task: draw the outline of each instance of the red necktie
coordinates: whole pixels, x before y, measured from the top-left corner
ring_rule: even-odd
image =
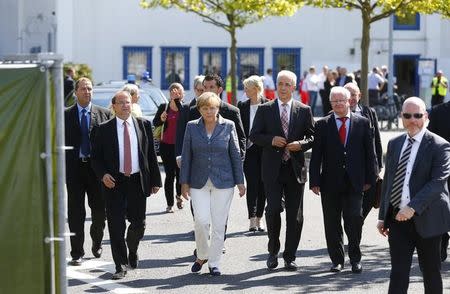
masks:
[[[339,120],[341,120],[342,124],[340,128],[339,129],[339,134],[340,140],[343,145],[345,145],[346,139],[346,124],[347,117],[340,117]]]
[[[124,142],[123,140],[124,148],[124,172],[125,176],[129,176],[131,174],[132,168],[131,155],[130,138],[128,129],[126,121],[125,120],[123,124],[124,128]]]

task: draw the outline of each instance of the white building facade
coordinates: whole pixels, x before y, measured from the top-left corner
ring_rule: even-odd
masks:
[[[230,40],[227,32],[210,24],[202,22],[198,16],[173,9],[169,10],[160,9],[148,10],[141,9],[138,0],[76,0],[7,0],[0,3],[0,56],[19,53],[55,51],[64,55],[67,62],[86,63],[92,68],[95,82],[122,79],[129,74],[142,75],[143,71],[149,71],[154,83],[165,90],[171,81],[181,81],[187,90],[192,90],[192,82],[194,77],[207,71],[215,71],[225,76],[230,66],[229,50]],[[267,68],[273,68],[275,75],[282,68],[291,69],[299,75],[311,65],[315,65],[318,70],[324,65],[331,67],[344,66],[351,72],[360,68],[361,17],[359,11],[350,12],[343,9],[321,9],[304,7],[291,17],[272,17],[238,31],[238,78],[252,73],[263,75]],[[437,69],[442,69],[445,75],[450,75],[450,21],[441,19],[439,15],[417,15],[413,23],[403,26],[395,21],[393,35],[394,72],[399,86],[399,91],[409,95],[419,95]],[[388,64],[388,45],[389,21],[386,19],[372,24],[369,67]]]

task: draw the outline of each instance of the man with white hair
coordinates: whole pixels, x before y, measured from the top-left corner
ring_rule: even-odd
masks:
[[[389,289],[388,293],[407,293],[413,253],[417,251],[420,266],[423,274],[425,293],[443,293],[442,279],[440,271],[441,267],[440,247],[442,234],[450,230],[449,192],[446,184],[450,173],[450,144],[442,138],[426,129],[425,124],[428,117],[424,101],[417,97],[410,97],[404,101],[401,114],[403,125],[407,132],[389,141],[387,149],[386,168],[384,177],[377,229],[384,236],[388,236],[391,260],[391,269]]]
[[[286,231],[285,246],[283,256],[285,270],[294,271],[298,268],[295,261],[303,223],[303,196],[306,174],[304,152],[311,148],[314,134],[314,121],[310,107],[292,99],[295,90],[297,77],[292,71],[283,70],[278,73],[277,80],[277,90],[278,98],[259,106],[255,116],[249,140],[262,148],[261,171],[267,200],[266,215],[266,221],[269,240],[268,245],[269,256],[266,264],[269,269],[275,269],[278,265],[278,255],[280,248],[280,242],[279,238],[281,227],[282,196],[285,196],[286,218]]]
[[[360,244],[362,231],[363,219],[362,205],[364,192],[374,185],[377,169],[369,119],[351,112],[349,103],[350,93],[347,89],[338,86],[331,89],[330,100],[333,112],[329,115],[316,122],[316,128],[310,163],[310,189],[317,195],[321,195],[326,240],[328,252],[332,263],[331,272],[341,272],[344,266],[345,255],[343,239],[342,218],[348,241],[348,253],[353,273],[362,273]]]

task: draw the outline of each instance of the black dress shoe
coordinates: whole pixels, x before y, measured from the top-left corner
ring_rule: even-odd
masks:
[[[100,246],[93,246],[91,249],[92,253],[95,258],[100,258],[102,254],[102,247]]]
[[[341,272],[343,268],[343,265],[341,264],[332,264],[334,265],[330,268],[330,272]]]
[[[195,273],[200,271],[202,267],[207,261],[208,260],[204,260],[202,261],[195,261],[191,268],[191,272]]]
[[[269,254],[269,256],[266,263],[269,270],[270,269],[275,269],[278,265],[278,256],[276,255]]]
[[[129,266],[133,269],[136,269],[139,263],[139,258],[137,254],[138,253],[131,253],[130,251],[128,258],[129,262]]]
[[[210,274],[213,276],[220,276],[221,274],[220,270],[216,267],[211,267],[213,268],[209,268]]]
[[[352,264],[352,269],[351,269],[353,273],[361,273],[363,269],[361,263],[359,262],[355,262],[353,263]]]
[[[288,271],[296,271],[298,266],[297,265],[294,260],[289,262],[285,261],[284,266],[284,268]]]
[[[80,266],[82,263],[82,259],[81,257],[79,258],[74,258],[70,261],[68,263],[69,265],[74,266]]]
[[[125,278],[125,277],[127,273],[127,271],[121,270],[122,271],[118,271],[112,275],[112,280],[117,280]]]

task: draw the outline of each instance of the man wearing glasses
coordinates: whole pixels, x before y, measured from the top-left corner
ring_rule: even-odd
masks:
[[[345,257],[343,239],[343,231],[341,223],[343,218],[345,231],[348,239],[348,253],[353,273],[362,273],[360,242],[361,238],[363,219],[362,211],[363,193],[375,184],[376,171],[377,171],[373,141],[368,119],[351,112],[349,103],[350,93],[346,88],[340,86],[331,88],[330,99],[333,113],[317,121],[315,135],[310,164],[310,189],[317,195],[321,195],[326,240],[328,252],[332,262],[331,272],[342,272]]]
[[[448,189],[446,185],[450,172],[450,144],[442,138],[429,131],[425,128],[425,123],[428,117],[425,108],[425,103],[419,97],[411,97],[405,100],[402,109],[402,121],[407,133],[391,140],[388,144],[386,164],[379,214],[378,231],[384,236],[388,236],[391,259],[391,269],[389,289],[389,293],[407,293],[412,256],[416,248],[424,280],[425,293],[443,293],[442,278],[440,273],[441,265],[440,247],[442,234],[450,230],[450,214]]]

